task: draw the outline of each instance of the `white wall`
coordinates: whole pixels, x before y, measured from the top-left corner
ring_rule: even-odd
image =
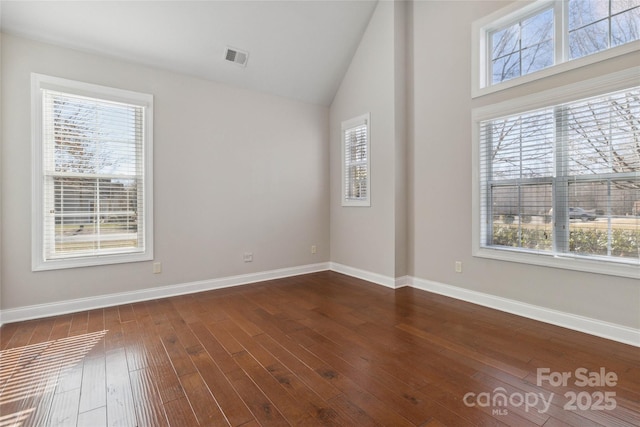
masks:
[[[392,279],[406,274],[406,233],[404,229],[406,222],[406,202],[403,191],[406,187],[405,124],[405,112],[404,63],[396,64],[397,57],[403,62],[405,5],[401,2],[382,1],[377,6],[361,42],[331,106],[330,115],[331,133],[330,137],[331,193],[331,260],[337,263],[380,275]],[[371,158],[371,207],[341,207],[341,122],[368,112],[371,116],[370,130]]]
[[[412,4],[412,68],[409,72],[412,97],[410,139],[410,228],[412,232],[410,243],[410,274],[415,277],[446,284],[634,328],[640,328],[640,283],[633,279],[540,267],[472,257],[471,202],[472,185],[471,168],[471,108],[505,99],[509,96],[536,92],[580,79],[637,65],[637,56],[629,55],[481,98],[471,101],[471,24],[475,20],[505,6],[505,2],[475,2],[417,1]],[[464,269],[462,275],[454,272],[455,260],[462,260]]]
[[[2,67],[2,307],[6,309],[143,289],[329,261],[328,158],[328,109],[268,95],[234,88],[199,79],[30,41],[13,36],[2,35]],[[163,274],[153,275],[151,262],[147,262],[32,273],[31,269],[30,96],[30,72],[39,73],[154,94],[155,100],[154,137],[155,260],[163,263]],[[254,262],[243,264],[242,255],[246,250],[254,253]],[[310,245],[317,245],[318,253],[311,255]]]

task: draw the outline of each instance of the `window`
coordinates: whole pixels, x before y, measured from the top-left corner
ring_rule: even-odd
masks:
[[[554,63],[553,49],[554,37],[553,26],[554,20],[553,9],[548,8],[529,17],[518,21],[504,28],[490,32],[491,46],[491,83],[495,84],[537,71],[550,66]]]
[[[342,139],[343,143],[342,148],[343,161],[342,178],[342,206],[370,206],[370,153],[369,130],[369,113],[342,123]]]
[[[541,264],[640,277],[640,142],[640,88],[637,77],[639,69],[635,68],[611,78],[577,84],[558,91],[533,95],[504,104],[479,108],[474,113],[477,150],[475,175],[479,180],[476,194],[477,214],[474,225],[476,255]],[[601,92],[594,96],[583,96],[595,88]]]
[[[518,2],[474,23],[473,33],[474,39],[473,65],[474,69],[473,96],[478,96],[565,71],[626,53],[636,51],[640,48],[640,0],[574,0],[562,1],[541,0],[523,5]]]
[[[640,0],[568,0],[568,23],[569,55],[570,59],[578,58],[633,41],[640,39]]]
[[[33,270],[42,270],[145,260],[152,260],[152,160],[152,96],[41,75],[32,74],[33,116]]]

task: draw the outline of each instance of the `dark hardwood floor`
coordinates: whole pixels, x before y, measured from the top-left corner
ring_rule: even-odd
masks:
[[[0,331],[0,426],[257,426],[262,425],[407,426],[526,425],[559,426],[640,426],[640,349],[406,287],[396,291],[332,272],[324,272],[250,285],[5,325]]]

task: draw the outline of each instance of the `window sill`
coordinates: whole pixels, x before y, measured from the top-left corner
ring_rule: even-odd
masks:
[[[482,247],[475,249],[473,255],[476,257],[541,266],[555,268],[630,278],[640,279],[640,264],[634,263],[614,262],[568,256],[567,257],[524,250],[516,249],[501,249]]]
[[[42,260],[34,260],[32,267],[32,272],[43,271],[85,267],[116,264],[149,261],[153,261],[153,253],[147,251],[146,253],[126,254],[115,254],[96,256],[91,256],[74,258],[54,259],[46,261]]]

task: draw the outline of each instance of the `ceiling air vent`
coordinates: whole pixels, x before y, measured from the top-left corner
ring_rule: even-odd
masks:
[[[244,67],[246,65],[248,58],[248,52],[241,51],[237,49],[233,48],[227,47],[225,53],[225,59],[230,62],[237,64]]]

